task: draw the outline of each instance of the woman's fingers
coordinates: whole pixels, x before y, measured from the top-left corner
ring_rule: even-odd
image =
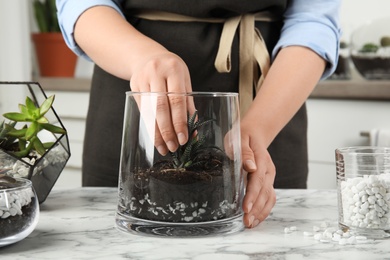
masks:
[[[155,135],[154,136],[155,146],[161,155],[165,155],[168,151],[175,152],[180,144],[186,143],[188,139],[187,116],[187,109],[194,110],[193,102],[188,102],[185,93],[191,91],[191,86],[189,72],[185,63],[176,55],[172,53],[163,53],[165,54],[153,57],[145,64],[141,68],[132,78],[131,83],[133,91],[164,93],[173,93],[168,95],[153,94],[146,98],[151,100],[147,103],[151,105],[148,109],[155,110],[154,117],[157,125],[153,125]]]
[[[243,201],[244,221],[245,226],[251,228],[256,226],[269,215],[276,201],[276,195],[273,186],[276,170],[271,158],[267,150],[259,145],[259,141],[256,142],[254,137],[251,138],[246,129],[242,129],[242,157],[244,170],[248,172],[247,177],[246,193]]]
[[[172,123],[176,137],[178,144],[182,145],[186,143],[188,139],[187,114],[187,99],[185,93],[187,90],[186,82],[187,83],[186,78],[190,76],[187,70],[186,70],[176,74],[176,73],[167,79],[167,86],[168,92],[173,92],[168,95]]]
[[[273,186],[273,177],[269,176],[269,174],[261,174],[255,172],[251,173],[248,173],[248,179],[247,192],[244,201],[244,211],[245,213],[244,218],[244,222],[245,226],[251,228],[256,226],[265,219],[270,213],[276,201],[276,197],[275,192]]]

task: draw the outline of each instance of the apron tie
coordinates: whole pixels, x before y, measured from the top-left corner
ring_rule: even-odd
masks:
[[[277,18],[269,12],[260,12],[253,14],[245,14],[226,19],[212,18],[199,18],[161,11],[145,10],[137,10],[133,15],[136,17],[149,20],[162,21],[189,22],[223,23],[223,27],[220,39],[219,46],[214,65],[217,71],[221,73],[229,73],[231,69],[231,51],[234,37],[238,28],[240,28],[239,41],[239,94],[241,117],[246,113],[253,99],[253,88],[255,87],[256,95],[259,90],[265,76],[268,72],[270,65],[270,56],[263,38],[259,30],[255,26],[255,21],[264,21],[268,22],[277,20]],[[261,76],[259,76],[258,69],[261,71]]]

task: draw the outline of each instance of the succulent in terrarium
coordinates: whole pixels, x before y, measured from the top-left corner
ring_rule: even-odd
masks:
[[[376,51],[380,48],[379,47],[377,44],[373,43],[367,43],[362,46],[362,48],[358,51],[361,53],[373,53],[378,52]]]
[[[3,117],[11,121],[7,123],[4,119],[0,126],[0,148],[9,152],[19,158],[28,156],[31,151],[36,151],[39,155],[43,155],[46,151],[48,149],[53,146],[54,142],[47,142],[43,143],[40,139],[38,135],[43,129],[54,134],[64,134],[66,133],[65,129],[54,125],[49,122],[45,115],[50,109],[54,101],[54,95],[48,98],[39,106],[35,104],[33,100],[29,97],[26,98],[25,104],[19,104],[19,108],[20,112],[11,112],[3,114]],[[15,128],[18,122],[27,122],[19,129]]]
[[[216,147],[205,146],[207,140],[208,132],[203,134],[199,134],[198,130],[203,126],[212,122],[212,119],[204,120],[197,120],[198,113],[196,110],[191,117],[188,113],[188,119],[187,123],[188,127],[188,132],[190,137],[186,143],[180,146],[175,152],[170,152],[173,159],[173,165],[176,170],[183,171],[187,169],[204,163],[204,161],[199,157],[204,149],[214,148],[215,149],[219,149]]]

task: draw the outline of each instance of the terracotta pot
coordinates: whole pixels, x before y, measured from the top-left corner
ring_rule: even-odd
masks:
[[[65,42],[61,33],[36,33],[31,35],[35,46],[36,54],[39,66],[40,76],[51,77],[73,77],[75,72],[77,57],[67,46]]]

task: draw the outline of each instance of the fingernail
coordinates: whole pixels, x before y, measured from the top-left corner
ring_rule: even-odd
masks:
[[[255,219],[252,225],[252,227],[256,227],[259,223],[260,222],[257,218],[256,221]]]
[[[253,203],[249,203],[248,206],[248,214],[250,212],[253,206]]]
[[[178,139],[180,145],[184,145],[185,144],[187,140],[185,135],[184,133],[180,133],[177,135]]]
[[[173,152],[176,151],[177,147],[175,143],[172,141],[168,141],[166,144],[169,150],[169,151]]]
[[[161,145],[157,147],[158,152],[162,155],[166,155],[167,152],[165,147],[162,145]]]
[[[252,170],[256,169],[256,165],[252,160],[248,160],[245,162],[246,166],[250,169],[254,169]]]
[[[253,222],[255,218],[256,217],[252,216],[249,218],[249,226],[252,227]]]

